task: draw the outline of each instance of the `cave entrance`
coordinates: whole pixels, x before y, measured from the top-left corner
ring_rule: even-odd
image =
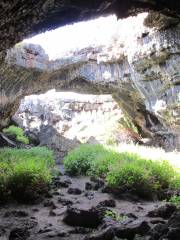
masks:
[[[130,120],[125,116],[120,108],[111,95],[103,95],[81,94],[70,92],[58,92],[54,89],[53,89],[43,94],[27,96],[22,100],[18,110],[12,119],[15,124],[24,129],[26,133],[33,140],[34,139],[42,145],[45,145],[57,152],[58,158],[62,158],[72,149],[82,143],[110,145],[116,145],[121,142],[131,143],[132,142],[140,142],[140,137],[136,128]]]
[[[171,83],[171,75],[176,77],[176,55],[173,51],[174,45],[170,51],[168,46],[159,35],[163,32],[154,30],[151,26],[147,27],[147,22],[153,18],[146,13],[142,13],[136,16],[118,20],[115,16],[104,17],[86,22],[78,23],[48,32],[23,41],[7,52],[6,61],[8,65],[6,69],[7,73],[2,85],[2,100],[1,105],[2,118],[5,123],[4,126],[10,117],[15,111],[21,98],[27,95],[41,93],[53,88],[59,91],[75,91],[83,93],[98,94],[111,94],[121,107],[130,117],[139,128],[144,137],[153,137],[160,134],[164,138],[168,145],[168,149],[173,148],[175,139],[173,131],[178,128],[176,119],[174,120],[174,102],[176,107],[178,93],[178,89],[174,83]],[[162,82],[162,78],[164,75],[164,67],[170,63],[173,67],[167,69],[170,83]],[[10,86],[13,81],[9,81],[9,71],[11,75],[16,80],[16,84]],[[167,34],[167,42],[172,36],[170,30]],[[159,110],[156,107],[158,102],[161,102]],[[6,86],[6,81],[10,84],[7,90]],[[173,35],[176,41],[177,35]],[[158,40],[158,44],[152,44]],[[158,68],[158,74],[156,74],[156,68]],[[174,74],[172,75],[171,69],[173,69]],[[175,123],[172,128],[171,122]]]

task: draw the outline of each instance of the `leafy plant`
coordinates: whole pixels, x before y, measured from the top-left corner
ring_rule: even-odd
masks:
[[[12,197],[18,200],[29,201],[36,198],[47,191],[49,183],[51,182],[52,175],[54,167],[54,159],[52,151],[51,151],[44,147],[38,147],[30,149],[17,149],[5,148],[0,150],[0,201],[7,197]]]
[[[67,156],[64,159],[64,165],[67,172],[73,175],[88,174],[86,173],[90,170],[92,162],[96,157],[104,151],[104,149],[102,145],[97,145],[83,144],[81,145],[75,149],[69,152]]]
[[[20,128],[13,125],[12,125],[7,128],[3,129],[3,132],[9,135],[14,135],[17,141],[21,142],[25,144],[29,144],[29,140],[27,136],[24,135],[23,129]]]
[[[114,165],[111,170],[111,171],[108,172],[106,179],[109,186],[123,190],[128,190],[136,192],[139,195],[144,197],[145,196],[151,196],[152,193],[154,189],[153,190],[154,185],[151,182],[151,177],[147,173],[142,171],[142,168],[134,163],[127,163],[122,166]]]
[[[78,175],[82,174],[94,176],[94,175],[105,179],[107,183],[110,187],[125,191],[128,190],[132,191],[143,197],[147,196],[150,197],[155,193],[157,194],[164,189],[171,187],[171,188],[178,189],[180,188],[180,174],[174,170],[174,169],[167,161],[163,160],[153,160],[141,157],[140,155],[126,151],[127,152],[120,152],[116,151],[112,148],[100,145],[84,144],[75,149],[68,153],[64,160],[65,170],[70,174],[74,175]]]
[[[179,209],[180,207],[180,195],[175,195],[171,197],[168,202],[170,202],[177,205]]]
[[[115,211],[111,210],[106,210],[105,214],[104,215],[105,218],[109,218],[115,221],[121,222],[127,219],[127,216],[121,215],[116,213]]]

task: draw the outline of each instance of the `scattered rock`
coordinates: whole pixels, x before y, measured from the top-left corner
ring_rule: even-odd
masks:
[[[78,188],[69,188],[67,192],[69,194],[75,195],[79,195],[82,194],[82,190],[81,190]]]
[[[90,229],[82,227],[76,227],[68,232],[71,234],[87,234],[91,232],[93,230],[91,229]]]
[[[84,196],[87,197],[88,200],[92,200],[94,198],[94,194],[95,193],[91,192],[87,191],[89,192],[85,192]]]
[[[95,208],[91,208],[85,207],[87,208],[73,207],[68,207],[66,213],[66,214],[63,220],[66,224],[73,226],[77,226],[91,228],[95,228],[99,226],[101,222],[102,219],[99,211]]]
[[[85,190],[88,190],[86,191],[91,190],[93,189],[93,185],[89,182],[86,182],[85,185]]]
[[[138,217],[133,213],[129,213],[125,215],[129,218],[137,219]]]
[[[58,232],[57,235],[59,237],[66,237],[70,234],[64,231],[60,231],[62,232]]]
[[[4,215],[5,218],[11,217],[15,216],[13,217],[28,217],[29,216],[28,212],[19,210],[20,211],[15,210],[13,211],[7,211]]]
[[[119,223],[115,224],[115,222],[113,225],[106,227],[108,228],[98,230],[97,233],[95,233],[91,235],[84,238],[84,240],[113,240],[115,236],[116,237],[119,237],[117,238],[124,239],[133,240],[136,234],[143,235],[144,235],[149,231],[150,227],[147,222],[143,221],[136,221],[135,223],[129,224],[127,226],[123,226],[125,225]]]
[[[171,216],[175,211],[177,209],[175,205],[171,204],[165,204],[165,205],[158,208],[149,212],[147,215],[147,216],[152,217],[160,217],[166,219],[170,217],[171,217]]]
[[[48,200],[44,202],[44,207],[50,207],[54,209],[56,209],[57,208],[54,202],[49,200]]]
[[[73,203],[74,202],[68,199],[62,198],[60,197],[58,200],[58,202],[62,204],[63,206],[72,205]]]
[[[45,233],[53,231],[52,230],[52,229],[48,227],[46,227],[44,228],[39,230],[40,235],[41,234]]]
[[[94,189],[95,190],[96,190],[104,186],[104,180],[101,179],[93,176],[93,177],[90,178],[90,179],[94,184],[95,182]]]
[[[31,206],[26,210],[23,206],[22,210],[19,210],[19,204],[17,210],[3,211],[0,217],[1,222],[3,219],[3,224],[7,222],[8,224],[15,219],[16,224],[10,233],[9,239],[21,240],[36,239],[59,239],[63,238],[72,239],[80,238],[84,240],[113,240],[117,239],[136,240],[180,240],[180,213],[173,204],[165,204],[160,207],[156,204],[152,203],[147,207],[147,202],[135,202],[130,201],[129,204],[135,208],[128,208],[129,205],[126,206],[126,200],[118,200],[118,198],[114,199],[112,194],[103,194],[99,191],[97,192],[93,191],[94,185],[93,181],[89,182],[85,177],[82,182],[77,184],[73,181],[73,188],[69,188],[72,192],[80,190],[83,195],[76,194],[73,196],[68,194],[65,189],[58,190],[53,193],[53,199],[45,199],[43,203],[36,206]],[[37,226],[39,218],[42,214],[53,223],[49,224]],[[113,219],[106,217],[105,213],[110,208],[115,208],[113,211],[117,214],[117,218]],[[0,226],[0,239],[6,237],[8,227],[4,225]],[[91,184],[93,189],[83,192],[78,188],[82,186],[86,184],[86,182],[89,189]],[[119,205],[122,201],[126,208],[123,208]],[[146,213],[149,207],[153,210]],[[41,206],[49,207],[45,209]],[[152,206],[157,207],[154,210]],[[87,197],[90,201],[89,201],[84,197]],[[61,221],[65,223],[63,225]]]
[[[114,199],[109,199],[101,201],[98,205],[100,207],[115,207],[116,205],[116,203]]]
[[[150,223],[155,224],[160,224],[158,223],[164,224],[167,222],[161,218],[155,218],[151,220],[150,219]]]
[[[52,193],[48,192],[49,193],[46,193],[44,197],[47,198],[53,198],[53,197]]]
[[[170,229],[167,234],[168,235],[166,235],[168,240],[174,240],[178,239],[176,240],[180,239],[180,228],[170,228]]]
[[[116,228],[116,234],[118,237],[130,239],[132,238],[133,240],[133,237],[137,234],[141,235],[145,235],[150,229],[150,228],[149,224],[146,221],[139,220],[132,222],[133,223],[127,225],[127,227],[123,227],[121,226]]]
[[[105,229],[97,232],[89,236],[87,236],[82,240],[113,240],[114,236],[115,236],[114,229],[111,227],[109,227]]]
[[[38,222],[36,220],[32,219],[23,219],[23,224],[24,228],[28,229],[28,230],[32,229],[38,225]]]
[[[178,212],[174,212],[174,213],[171,217],[168,222],[168,226],[172,227],[176,227],[180,228],[180,210],[176,211]]]
[[[25,240],[29,238],[30,236],[30,232],[25,228],[15,228],[13,229],[12,229],[9,236],[9,240]]]
[[[49,211],[49,216],[53,217],[56,216],[56,213],[52,210]]]
[[[33,208],[32,211],[34,212],[38,212],[40,210],[37,208]]]
[[[0,225],[0,237],[6,233],[6,231],[4,227]]]
[[[61,195],[60,194],[58,191],[54,191],[52,194],[52,195],[57,196]]]
[[[154,239],[158,239],[162,236],[166,235],[168,231],[168,229],[167,225],[160,223],[159,223],[156,225],[155,226],[150,232],[150,234]]]
[[[104,185],[102,188],[102,193],[112,193],[112,188],[111,188],[108,186]]]

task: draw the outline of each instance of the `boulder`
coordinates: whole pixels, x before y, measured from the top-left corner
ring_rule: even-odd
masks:
[[[66,213],[66,214],[63,219],[64,222],[69,225],[73,226],[77,226],[91,228],[96,228],[100,225],[102,218],[100,212],[97,208],[88,207],[88,206],[85,207],[81,206],[83,207],[68,206]]]

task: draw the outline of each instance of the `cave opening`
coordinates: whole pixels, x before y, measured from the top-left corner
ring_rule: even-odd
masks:
[[[131,15],[125,10],[133,4],[129,1],[114,1],[113,7],[121,6],[120,16],[134,15],[125,19],[119,19],[114,15],[67,26],[26,39],[8,50],[4,61],[0,62],[0,71],[3,76],[0,80],[0,155],[0,205],[0,238],[7,239],[57,239],[61,238],[65,240],[118,239],[179,239],[179,194],[180,188],[179,135],[179,66],[180,26],[174,14],[165,15],[160,12],[149,11],[138,14],[131,9]],[[41,14],[43,20],[34,26],[33,32],[57,25],[58,20],[65,22],[64,17],[69,16],[69,22],[74,21],[76,13],[85,20],[87,12],[95,16],[94,8],[107,9],[107,13],[116,12],[111,9],[111,1],[92,1],[87,4],[83,1],[49,1],[44,1]],[[52,14],[50,10],[53,5],[64,4],[78,5],[70,7],[71,17],[68,12],[69,8],[64,7],[60,13],[56,11]],[[136,5],[150,6],[148,10],[156,6],[156,1],[132,1]],[[48,9],[49,16],[44,19],[44,11]],[[9,38],[8,46],[12,46],[12,41],[16,38]],[[84,9],[86,4],[93,9]],[[27,28],[28,35],[33,30]],[[31,14],[25,13],[24,19]],[[37,16],[32,15],[35,22]],[[162,3],[157,6],[161,8]]]
[[[39,34],[31,38],[23,40],[23,43],[28,43],[37,44],[41,46],[49,56],[49,60],[57,60],[55,59],[71,56],[84,49],[89,48],[93,48],[102,46],[107,45],[115,34],[117,26],[117,18],[114,14],[109,16],[103,17],[87,21],[75,23],[71,25],[66,25],[62,27],[49,31]]]
[[[114,15],[99,18],[89,21],[76,23],[43,33],[23,41],[7,51],[6,61],[10,69],[6,70],[16,77],[22,69],[22,77],[24,80],[19,79],[15,85],[6,92],[3,88],[1,94],[2,113],[5,125],[8,120],[7,115],[13,115],[17,107],[21,98],[34,93],[41,93],[55,87],[59,91],[72,91],[81,93],[100,94],[111,94],[135,125],[143,137],[162,139],[162,146],[168,150],[179,148],[179,134],[176,133],[178,117],[174,122],[175,107],[171,107],[178,97],[178,85],[169,83],[172,73],[176,71],[177,67],[173,59],[178,57],[173,52],[172,57],[170,52],[175,50],[170,48],[167,42],[160,38],[156,45],[156,40],[159,34],[172,34],[165,29],[173,21],[171,18],[167,21],[164,15],[152,13],[145,12],[123,19],[119,19]],[[152,27],[153,19],[153,15],[158,21],[157,25]],[[165,83],[162,80],[164,74],[169,77]],[[3,111],[9,103],[11,110],[3,112]],[[164,70],[166,65],[171,62],[171,68]],[[14,99],[14,90],[16,93],[16,99]],[[175,27],[178,22],[174,21]],[[155,73],[157,67],[158,74]],[[19,87],[22,82],[24,83]]]

